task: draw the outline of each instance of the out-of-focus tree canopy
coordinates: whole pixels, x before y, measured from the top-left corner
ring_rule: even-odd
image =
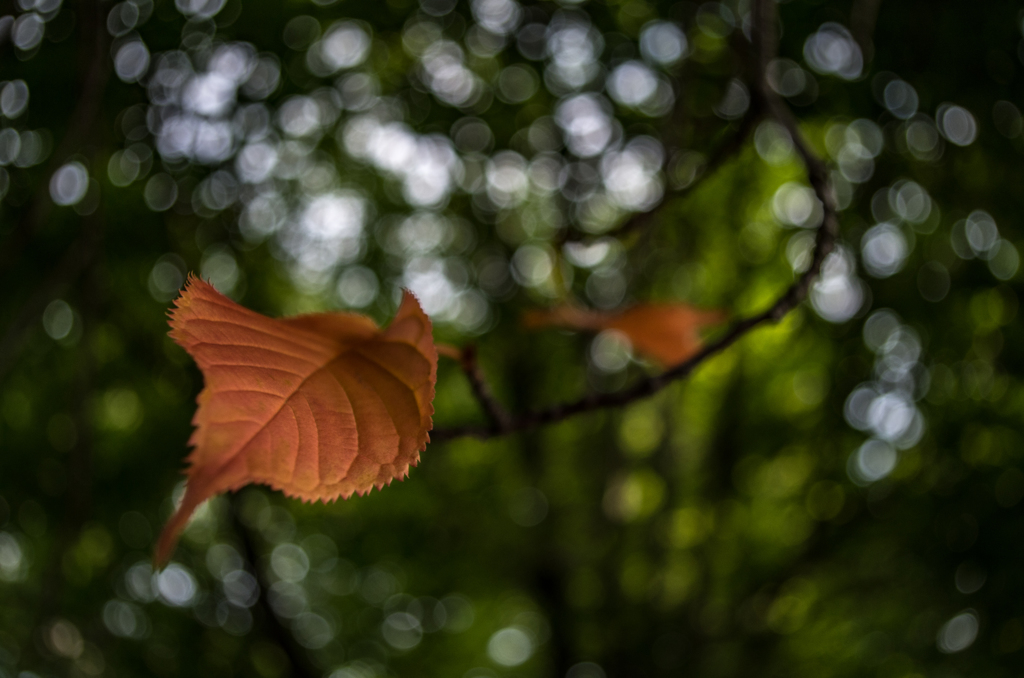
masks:
[[[1024,327],[1018,313],[1024,204],[1024,5],[1012,2],[905,1],[409,0],[1,0],[0,5],[0,656],[0,678],[163,676],[561,678],[782,676],[1013,677],[1024,658]],[[407,480],[346,502],[307,505],[256,486],[205,503],[164,571],[151,569],[153,540],[183,492],[183,465],[201,374],[167,334],[166,311],[191,270],[243,305],[272,316],[346,308],[386,323],[409,288],[433,320],[435,340],[469,348],[466,367],[442,358],[434,404],[435,439]],[[771,308],[806,273],[808,297],[649,397],[507,432],[488,409],[495,401],[514,418],[587,397],[608,402],[663,371],[615,334],[523,329],[523,312],[568,304],[610,312],[643,302],[677,302],[749,319]],[[721,339],[729,324],[704,331],[706,343]]]

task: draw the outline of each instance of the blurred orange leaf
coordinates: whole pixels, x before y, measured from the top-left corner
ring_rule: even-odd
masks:
[[[442,343],[436,343],[435,348],[439,356],[443,356],[457,361],[461,361],[463,356],[463,350],[450,344]]]
[[[407,291],[392,324],[382,331],[365,315],[329,313],[272,319],[238,305],[192,275],[171,313],[171,337],[191,354],[205,377],[205,387],[198,396],[184,498],[161,534],[153,559],[159,567],[167,562],[191,514],[207,498],[253,483],[265,484],[304,500],[331,500],[369,491],[406,476],[429,440],[437,364],[430,322],[413,296]]]
[[[567,305],[544,310],[530,310],[523,315],[523,323],[526,328],[560,327],[569,329],[598,331],[613,330],[620,332],[627,338],[635,351],[652,359],[668,368],[681,363],[699,351],[702,345],[700,330],[705,327],[721,323],[727,318],[725,312],[699,309],[683,304],[651,304],[639,304],[620,312],[600,312]]]

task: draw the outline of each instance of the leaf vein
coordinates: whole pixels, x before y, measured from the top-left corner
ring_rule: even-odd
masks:
[[[226,343],[222,342],[199,341],[192,344],[193,348],[200,346],[216,346],[232,348],[241,347],[262,350],[272,353],[308,363],[315,366],[316,362],[299,355],[289,353],[273,348],[251,344],[245,344],[233,342]]]
[[[323,350],[330,345],[328,342],[302,342],[298,340],[293,336],[270,331],[252,324],[247,324],[242,322],[226,319],[202,317],[194,317],[187,320],[185,324],[196,323],[205,323],[224,324],[237,327],[271,337],[293,345],[303,350]]]

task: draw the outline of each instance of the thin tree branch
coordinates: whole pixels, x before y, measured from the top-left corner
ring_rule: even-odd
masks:
[[[460,364],[470,384],[473,393],[490,420],[491,424],[488,430],[493,434],[498,434],[509,430],[511,426],[511,418],[509,414],[501,404],[494,396],[478,364],[476,347],[471,344],[463,348],[460,355]]]
[[[239,494],[231,495],[229,512],[234,530],[240,541],[243,548],[243,555],[259,586],[259,595],[257,604],[262,613],[268,634],[282,649],[287,657],[291,666],[290,675],[294,678],[312,678],[321,674],[311,664],[304,650],[296,641],[291,631],[282,621],[270,605],[267,596],[269,583],[259,565],[259,556],[254,535],[240,518]]]
[[[735,323],[724,334],[707,344],[696,354],[684,362],[660,374],[644,379],[625,389],[614,393],[588,395],[574,402],[513,416],[508,429],[497,434],[486,428],[441,429],[433,432],[432,439],[436,441],[465,436],[472,436],[485,439],[510,432],[519,431],[563,420],[580,413],[625,405],[656,393],[675,381],[686,377],[709,358],[721,352],[760,325],[780,320],[805,299],[813,282],[818,278],[825,258],[833,249],[838,232],[838,223],[835,200],[829,183],[827,166],[816,154],[799,130],[796,120],[778,96],[767,84],[765,70],[775,54],[777,16],[775,0],[756,0],[753,9],[753,50],[757,65],[756,90],[768,116],[775,119],[787,129],[805,166],[809,182],[823,207],[823,221],[818,231],[810,267],[765,311]]]
[[[701,169],[699,175],[688,185],[675,191],[664,199],[654,208],[648,212],[636,213],[616,228],[601,234],[591,234],[569,229],[564,232],[557,244],[584,240],[596,237],[622,237],[646,228],[654,222],[666,209],[671,204],[694,191],[707,179],[715,174],[717,170],[741,150],[748,136],[761,118],[761,114],[756,105],[752,105],[740,121],[735,132],[715,150]]]

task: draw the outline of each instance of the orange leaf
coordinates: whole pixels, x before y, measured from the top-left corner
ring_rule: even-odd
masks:
[[[595,331],[616,330],[626,336],[635,350],[667,367],[680,364],[700,350],[702,344],[699,332],[704,327],[723,322],[726,316],[724,312],[698,309],[684,304],[651,304],[637,304],[621,312],[608,313],[584,309],[573,306],[561,306],[546,310],[534,310],[526,312],[523,317],[524,326],[533,329],[551,326]]]
[[[450,344],[442,343],[436,343],[435,348],[439,356],[443,356],[456,361],[461,361],[463,356],[463,351],[457,347]]]
[[[429,440],[437,364],[430,321],[408,291],[390,327],[380,331],[371,319],[357,314],[329,313],[272,319],[238,305],[192,275],[171,313],[171,337],[192,355],[205,377],[205,387],[198,396],[184,498],[160,536],[153,559],[159,567],[169,560],[181,532],[196,507],[209,497],[253,483],[265,484],[304,500],[330,500],[368,492],[407,475]]]

